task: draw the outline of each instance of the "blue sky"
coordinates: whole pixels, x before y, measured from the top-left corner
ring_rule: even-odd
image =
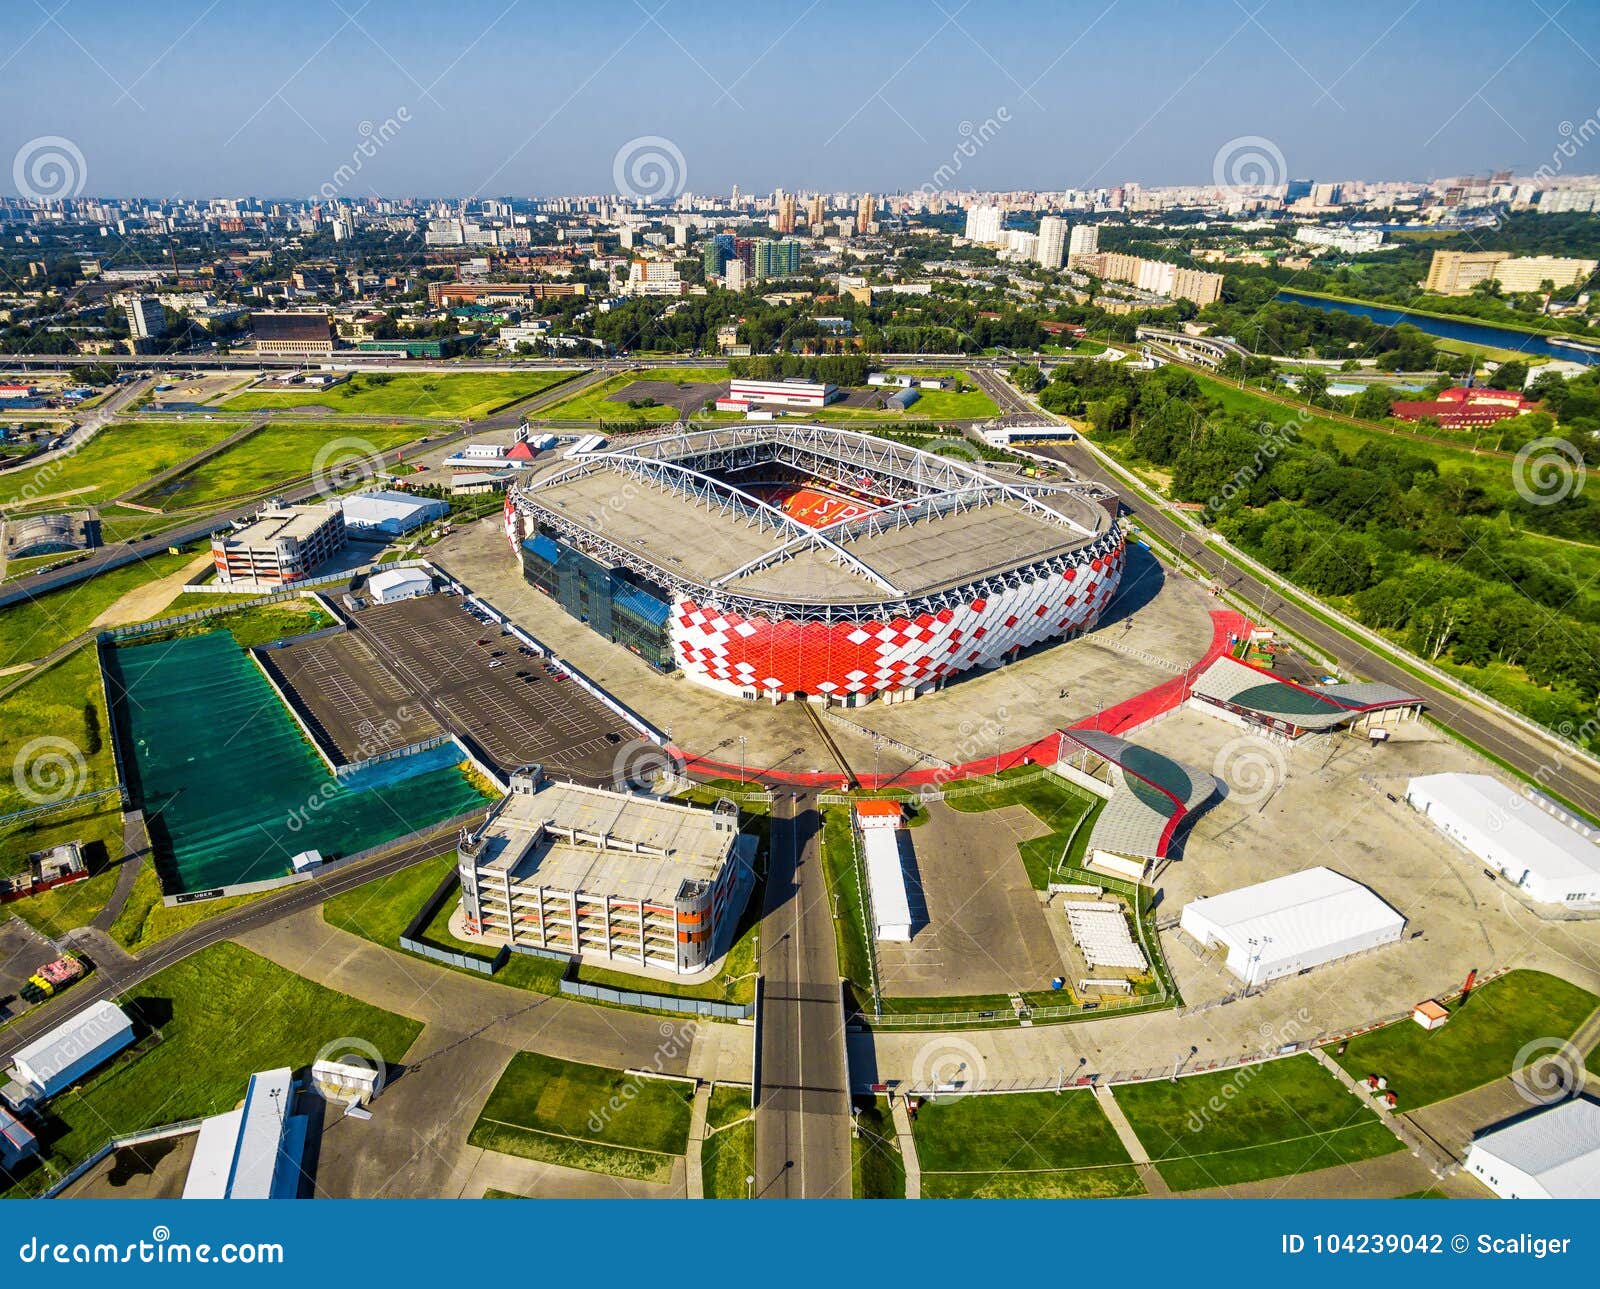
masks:
[[[1550,159],[1564,132],[1600,111],[1600,7],[1589,0],[1384,0],[1192,0],[1182,3],[1118,0],[794,0],[786,5],[685,0],[270,0],[6,0],[7,38],[0,64],[0,190],[17,191],[7,160],[39,136],[65,136],[84,154],[88,194],[304,196],[316,192],[372,129],[392,119],[400,126],[345,190],[353,193],[510,196],[613,191],[613,157],[632,138],[662,135],[681,152],[690,190],[918,189],[976,132],[991,137],[959,166],[962,186],[997,188],[1210,182],[1217,152],[1242,135],[1269,139],[1292,176],[1426,178],[1507,167],[1527,173]],[[1567,170],[1600,171],[1600,155],[1565,163]]]

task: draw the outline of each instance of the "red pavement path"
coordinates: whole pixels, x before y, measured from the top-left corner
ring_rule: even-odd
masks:
[[[1121,736],[1184,702],[1196,677],[1227,651],[1230,638],[1248,631],[1250,623],[1244,615],[1231,610],[1212,610],[1213,637],[1205,654],[1182,674],[1073,725],[1073,729],[1097,730]],[[917,787],[991,774],[1020,765],[1055,762],[1059,757],[1060,733],[1051,733],[1038,741],[955,767],[912,770],[896,775],[860,775],[861,787]],[[747,767],[745,781],[805,787],[839,787],[843,777],[836,773],[800,773]],[[671,752],[685,763],[687,771],[709,777],[739,779],[740,766],[671,748]]]

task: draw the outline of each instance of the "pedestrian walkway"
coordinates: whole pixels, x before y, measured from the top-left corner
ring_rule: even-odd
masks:
[[[702,1166],[704,1142],[707,1134],[707,1119],[712,1088],[710,1083],[702,1082],[697,1085],[691,1108],[691,1119],[686,1156],[686,1176],[687,1198],[692,1199],[704,1199]]]
[[[1381,1098],[1372,1097],[1364,1085],[1352,1076],[1320,1047],[1312,1047],[1309,1054],[1331,1073],[1356,1097],[1375,1111],[1382,1122],[1412,1153],[1425,1162],[1439,1176],[1444,1176],[1457,1169],[1457,1161],[1435,1142],[1425,1136],[1405,1118],[1394,1114]]]
[[[1097,1084],[1094,1089],[1097,1100],[1130,1157],[1148,1194],[1156,1198],[1170,1197],[1173,1192],[1150,1159],[1145,1148],[1117,1103],[1110,1085]]]
[[[896,1133],[897,1143],[901,1155],[905,1180],[905,1199],[921,1199],[921,1176],[919,1160],[905,1098],[901,1096],[891,1096],[891,1113]]]

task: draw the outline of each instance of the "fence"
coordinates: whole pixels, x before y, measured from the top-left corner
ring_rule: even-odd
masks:
[[[41,1200],[55,1198],[71,1185],[115,1151],[131,1146],[197,1132],[203,1123],[203,1119],[191,1119],[157,1128],[110,1138],[96,1150],[71,1168],[40,1195]]]
[[[92,804],[114,796],[120,801],[126,801],[120,783],[115,786],[94,790],[55,802],[46,802],[0,817],[0,828],[67,811],[76,807]]]
[[[156,634],[198,621],[266,605],[304,597],[304,589],[310,586],[340,581],[349,582],[353,576],[349,571],[306,579],[290,588],[257,596],[244,601],[222,604],[147,622],[114,627],[104,634],[116,642]],[[185,592],[194,591],[193,587],[186,587]]]
[[[749,1019],[754,1012],[749,1004],[736,1004],[689,997],[624,990],[565,979],[558,983],[560,994],[598,1002],[735,1021]]]
[[[459,887],[459,873],[453,869],[441,881],[399,936],[399,945],[407,951],[445,964],[485,975],[493,975],[503,968],[510,955],[510,949],[503,945],[491,959],[447,949],[420,938],[444,904]]]

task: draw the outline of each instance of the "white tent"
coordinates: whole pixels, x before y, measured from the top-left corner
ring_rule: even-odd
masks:
[[[386,604],[405,599],[430,594],[433,588],[432,577],[423,570],[414,568],[388,569],[373,573],[368,580],[368,592],[375,603]]]
[[[1600,1104],[1579,1097],[1535,1112],[1505,1125],[1479,1134],[1471,1142],[1464,1167],[1502,1198],[1600,1199]]]
[[[1523,794],[1490,775],[1444,773],[1410,779],[1405,799],[1428,818],[1439,831],[1493,867],[1537,901],[1570,905],[1600,904],[1600,849],[1593,831],[1546,798],[1533,793]]]
[[[1401,939],[1406,919],[1369,889],[1325,867],[1316,867],[1213,897],[1196,899],[1184,907],[1179,927],[1207,948],[1220,944],[1228,948],[1227,968],[1248,986],[1261,984]]]

